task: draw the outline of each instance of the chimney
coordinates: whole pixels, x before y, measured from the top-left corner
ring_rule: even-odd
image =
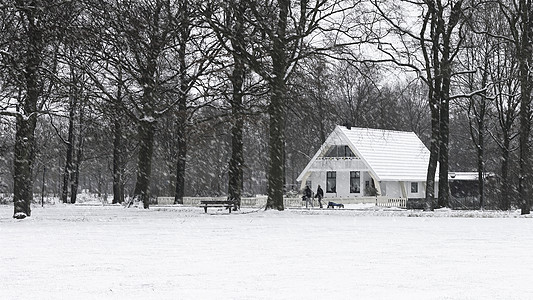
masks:
[[[351,122],[347,121],[343,123],[342,126],[345,126],[349,131],[351,128]]]

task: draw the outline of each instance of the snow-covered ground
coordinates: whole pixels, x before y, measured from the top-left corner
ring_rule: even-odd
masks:
[[[533,218],[521,218],[517,213],[465,212],[440,211],[433,213],[376,209],[315,210],[257,211],[251,209],[231,214],[213,209],[206,215],[201,208],[172,207],[143,209],[126,209],[115,206],[55,206],[33,207],[32,217],[24,220],[12,219],[13,206],[0,206],[0,299],[533,299]]]

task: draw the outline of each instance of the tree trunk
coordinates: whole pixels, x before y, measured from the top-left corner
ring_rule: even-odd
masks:
[[[531,64],[533,52],[531,42],[531,19],[531,1],[521,0],[519,5],[521,21],[521,39],[518,53],[519,71],[521,91],[520,100],[520,110],[519,114],[520,124],[519,167],[519,184],[518,189],[521,202],[521,214],[530,214],[531,204],[530,200],[531,194],[531,164],[529,144],[529,138],[531,127],[531,79],[529,67]]]
[[[501,162],[501,186],[500,191],[501,195],[500,208],[502,210],[510,210],[510,190],[511,192],[510,185],[509,174],[510,144],[510,140],[507,134],[504,134],[503,142],[504,146],[502,149]]]
[[[459,18],[456,14],[460,14],[460,8],[462,1],[458,1],[453,7],[449,17],[448,29],[443,36],[441,64],[440,67],[442,79],[442,84],[439,96],[440,100],[439,125],[439,184],[438,207],[449,207],[449,184],[448,180],[449,166],[449,104],[452,69],[450,58],[451,46],[450,38],[454,25],[454,19]]]
[[[481,100],[479,107],[479,111],[476,117],[478,130],[477,145],[476,150],[477,148],[478,182],[478,187],[480,206],[480,210],[483,210],[485,205],[485,199],[484,186],[485,180],[484,176],[485,170],[484,158],[485,142],[485,125],[486,103],[487,99],[485,94],[483,94]],[[488,76],[488,72],[485,71],[482,79],[482,87],[486,87],[487,83]],[[488,65],[488,60],[486,60],[485,66],[486,66],[485,70],[487,69]]]
[[[530,204],[531,189],[530,185],[531,177],[530,159],[529,154],[530,153],[528,144],[530,127],[529,113],[525,116],[523,116],[527,114],[522,111],[529,111],[529,103],[524,102],[529,100],[522,99],[520,114],[520,146],[519,173],[519,186],[518,191],[520,196],[521,202],[521,214],[530,214],[531,202]]]
[[[43,169],[42,181],[41,190],[41,206],[44,207],[44,199],[46,183],[46,167],[44,164]]]
[[[286,90],[285,75],[287,70],[286,43],[286,33],[288,14],[290,4],[290,0],[278,0],[279,10],[276,32],[273,38],[273,48],[271,53],[273,78],[270,79],[271,91],[271,99],[268,110],[270,119],[269,136],[269,153],[268,194],[266,209],[271,209],[284,210],[283,196],[284,174],[285,120]]]
[[[174,204],[183,204],[183,201],[185,185],[186,160],[187,154],[187,128],[186,124],[187,120],[186,101],[187,98],[185,94],[182,94],[180,101],[178,105],[178,113],[177,120],[178,124],[177,129],[177,146],[178,150],[177,157],[176,176],[175,197]]]
[[[531,202],[530,203],[531,190],[530,181],[531,183],[530,151],[528,143],[529,141],[529,135],[531,126],[530,113],[530,93],[529,88],[523,86],[530,84],[525,80],[521,81],[522,86],[521,91],[522,92],[520,108],[520,135],[519,158],[519,183],[518,190],[521,201],[521,214],[530,214]],[[524,70],[520,73],[528,71]],[[525,77],[526,75],[520,75]]]
[[[14,218],[22,219],[31,215],[31,203],[33,199],[33,163],[35,155],[34,151],[35,143],[35,132],[37,117],[37,106],[41,90],[40,85],[40,70],[42,59],[43,42],[42,37],[42,29],[37,27],[37,17],[35,13],[36,8],[32,6],[31,8],[23,7],[23,13],[28,21],[28,25],[26,34],[28,39],[25,51],[26,59],[24,69],[24,75],[26,92],[21,108],[24,114],[16,116],[16,128],[14,154]]]
[[[229,164],[229,172],[228,195],[231,200],[237,201],[237,206],[240,207],[241,200],[243,187],[243,168],[244,164],[243,151],[243,122],[241,117],[236,117],[240,119],[233,121],[232,134],[232,155]]]
[[[478,165],[478,187],[480,203],[480,210],[484,209],[485,202],[484,191],[484,129],[484,121],[485,120],[481,119],[478,126],[479,130],[478,143],[477,155]],[[485,99],[482,100],[485,101]]]
[[[183,204],[183,200],[185,187],[185,175],[186,169],[187,147],[188,147],[187,142],[187,97],[185,93],[186,85],[185,81],[182,81],[180,96],[179,95],[180,99],[178,104],[177,129],[177,146],[178,150],[177,156],[176,179],[175,193],[175,197],[174,204]],[[185,64],[185,60],[182,61],[183,65]],[[184,76],[181,80],[185,80]]]
[[[185,185],[185,170],[186,166],[187,144],[186,137],[185,128],[178,130],[178,142],[177,140],[178,148],[178,153],[176,175],[176,183],[175,200],[175,204],[183,204],[184,191]],[[185,127],[185,124],[182,126]]]
[[[270,118],[269,139],[270,144],[269,151],[269,158],[270,158],[268,178],[268,196],[266,209],[271,209],[284,210],[283,198],[284,168],[284,110],[283,103],[285,95],[284,90],[284,86],[277,86],[273,93],[269,107]]]
[[[242,90],[244,75],[244,65],[240,58],[234,56],[235,65],[232,76],[233,92],[231,106],[232,104],[232,127],[231,131],[232,135],[232,149],[231,158],[229,164],[229,170],[228,195],[231,200],[237,201],[237,207],[240,207],[243,185],[243,169],[244,165],[243,148],[243,125]]]
[[[440,74],[440,60],[439,62],[440,52],[439,43],[442,33],[442,20],[438,18],[438,14],[434,5],[429,5],[431,14],[430,15],[431,36],[433,41],[431,45],[431,50],[432,54],[431,61],[426,57],[428,79],[431,78],[431,68],[433,68],[433,76],[432,81],[429,85],[429,102],[431,117],[431,131],[430,154],[426,184],[426,188],[425,211],[431,211],[434,209],[435,191],[435,176],[439,159],[440,135],[441,87],[442,78]]]
[[[114,133],[113,145],[113,204],[124,202],[124,168],[125,170],[124,161],[124,143],[122,123],[121,110],[120,104],[123,100],[123,88],[124,84],[122,67],[119,65],[117,72],[118,72],[118,79],[116,95],[113,106],[114,110],[114,126],[113,135]]]
[[[153,152],[153,148],[155,128],[155,121],[140,120],[138,125],[139,145],[139,149],[137,169],[137,178],[134,193],[134,198],[142,202],[145,209],[149,209],[149,204],[150,196],[149,192],[151,173],[151,161]]]
[[[83,147],[82,128],[81,130],[82,122],[82,114],[80,110],[79,117],[79,124],[77,142],[78,142],[76,160],[74,161],[73,170],[72,182],[71,189],[71,204],[75,204],[77,200],[79,181],[80,167],[82,162],[83,154]]]
[[[83,143],[82,128],[84,120],[83,119],[83,106],[80,104],[78,107],[77,117],[75,122],[76,126],[76,132],[73,139],[76,143],[73,153],[77,156],[72,160],[71,187],[71,197],[70,203],[74,204],[76,203],[79,183],[79,179],[80,167],[82,161],[83,153]],[[82,96],[78,89],[76,89],[76,97],[81,97]]]
[[[477,148],[478,170],[478,187],[480,206],[480,210],[483,210],[485,205],[485,199],[484,186],[485,180],[484,176],[485,170],[484,158],[485,142],[485,123],[486,107],[488,99],[487,99],[485,91],[481,96],[481,101],[479,106],[479,110],[476,117],[478,130]],[[487,83],[489,74],[488,71],[489,67],[489,59],[487,55],[485,58],[481,85],[483,88],[487,87]]]
[[[237,201],[236,208],[240,208],[243,186],[243,170],[244,166],[243,141],[243,128],[244,124],[243,117],[243,95],[242,93],[245,75],[245,65],[243,59],[238,53],[242,52],[241,45],[243,38],[244,11],[247,7],[240,1],[234,4],[233,11],[233,15],[235,22],[235,26],[234,39],[232,39],[232,48],[237,51],[232,53],[234,64],[233,72],[231,76],[232,90],[232,97],[231,101],[232,111],[232,126],[231,130],[232,136],[231,156],[229,164],[228,185],[228,191],[229,199]],[[230,10],[226,14],[231,15]]]
[[[33,199],[33,181],[32,170],[34,158],[34,145],[35,141],[34,132],[36,125],[36,116],[33,115],[28,118],[17,116],[16,123],[16,132],[14,154],[14,193],[13,197],[14,203],[14,218],[22,219],[31,216],[31,203]]]
[[[435,177],[437,168],[439,153],[439,111],[438,106],[434,103],[430,103],[431,117],[431,128],[430,155],[426,183],[425,203],[424,210],[427,211],[433,211],[433,204],[435,197]]]
[[[63,174],[63,183],[61,197],[61,201],[64,203],[69,203],[68,200],[69,188],[71,185],[73,173],[73,165],[74,139],[74,124],[75,112],[77,104],[76,96],[72,95],[70,96],[69,119],[69,124],[68,131],[67,144],[66,161]]]
[[[70,203],[75,204],[77,200],[78,189],[79,183],[79,174],[80,164],[81,163],[77,162],[74,168],[73,178],[72,178]],[[78,157],[81,158],[81,150],[78,150]]]
[[[178,124],[177,129],[178,156],[177,161],[176,176],[175,197],[174,204],[183,204],[183,200],[185,187],[185,180],[187,148],[187,99],[189,80],[187,74],[187,42],[190,36],[190,25],[188,1],[179,1],[179,8],[180,13],[179,18],[179,22],[181,25],[181,29],[179,32],[179,45],[178,54],[180,89],[178,96],[178,115],[177,120]]]
[[[120,121],[117,116],[114,122],[114,131],[113,154],[113,204],[120,203],[124,201],[123,179],[122,156],[122,126]]]
[[[449,102],[447,98],[442,99],[440,112],[439,147],[439,183],[438,206],[441,207],[449,207],[449,195],[448,172],[449,168],[448,161],[449,137]]]

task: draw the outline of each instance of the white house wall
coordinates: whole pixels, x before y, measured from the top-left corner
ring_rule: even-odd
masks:
[[[416,193],[411,192],[411,182],[392,182],[382,182],[382,191],[385,184],[386,188],[386,193],[381,192],[383,196],[396,197],[404,197],[404,193],[406,193],[408,198],[425,198],[425,189],[426,185],[425,182],[418,182],[418,192]],[[402,191],[402,184],[404,187],[404,191]]]
[[[350,194],[350,171],[337,171],[336,174],[337,178],[336,179],[336,193],[328,193],[327,192],[328,196],[335,197],[347,197],[352,195],[355,196],[360,195],[360,193],[356,194]]]
[[[362,175],[362,182],[361,187],[363,194],[366,187],[366,182],[368,181],[371,186],[372,179],[373,180],[371,176],[368,172],[364,172]]]
[[[388,181],[380,183],[381,191],[381,195],[384,196],[393,197],[391,198],[404,197],[406,193],[408,198],[425,198],[425,182],[418,182],[418,193],[411,193],[411,182]],[[366,180],[371,180],[369,174],[365,173],[363,184],[364,185]],[[401,189],[403,184],[404,190]]]
[[[368,169],[364,163],[364,162],[359,159],[350,159],[327,158],[323,159],[317,159],[312,165],[309,170],[310,173],[306,181],[303,185],[307,184],[310,180],[312,192],[316,192],[319,183],[324,191],[325,197],[354,197],[363,196],[364,193],[365,181],[371,179],[370,175],[368,175]],[[360,181],[361,193],[350,193],[350,171],[359,171],[361,175]],[[336,171],[336,193],[327,193],[326,176],[328,171]]]
[[[418,182],[418,193],[412,193],[411,190],[411,182],[406,182],[406,189],[408,196],[408,198],[425,198],[425,182]]]
[[[336,170],[336,193],[328,193],[326,185],[326,177],[327,171],[318,171],[312,172],[307,181],[311,181],[311,188],[315,194],[319,183],[324,191],[324,198],[333,197],[356,197],[363,196],[364,188],[364,182],[361,178],[360,187],[361,185],[361,193],[350,193],[350,171],[342,171]],[[364,171],[358,170],[351,170],[354,171],[360,171],[362,175]]]
[[[362,160],[350,158],[318,158],[312,165],[309,170],[309,176],[306,181],[302,183],[302,187],[309,182],[311,182],[311,188],[315,194],[319,183],[325,192],[325,197],[354,197],[365,196],[364,193],[366,182],[372,183],[372,177],[370,176],[369,169]],[[409,198],[425,198],[425,182],[418,182],[418,193],[411,193],[411,182],[387,181],[380,183],[381,193],[382,196],[397,197],[403,197],[405,192]],[[360,188],[361,186],[361,193],[350,193],[350,171],[359,171],[361,175]],[[326,175],[328,171],[336,171],[336,193],[326,193]],[[402,191],[401,184],[404,184],[404,191]]]
[[[381,195],[383,196],[396,197],[402,197],[402,193],[400,183],[398,182],[382,182],[381,184],[382,188],[382,192]]]
[[[311,181],[311,189],[315,194],[319,184],[320,184],[325,194],[325,198],[332,197],[360,197],[365,196],[364,192],[366,181],[372,182],[372,178],[367,171],[369,170],[355,169],[351,169],[349,170],[330,170],[336,172],[336,193],[326,193],[326,173],[329,171],[313,171],[307,179],[306,184]],[[388,181],[380,183],[381,191],[381,195],[396,198],[404,197],[404,193],[401,186],[403,184],[408,198],[425,198],[425,182],[418,182],[418,193],[411,193],[411,182],[400,182]],[[361,182],[360,180],[361,193],[350,193],[350,171],[361,171]]]

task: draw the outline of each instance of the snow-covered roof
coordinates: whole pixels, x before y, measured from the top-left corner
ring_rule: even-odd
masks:
[[[373,170],[380,181],[425,181],[427,176],[427,170],[429,162],[430,152],[414,132],[407,132],[362,128],[353,128],[349,129],[345,127],[337,126],[336,131],[338,130],[344,134],[355,149],[360,157],[365,160],[368,166]]]
[[[355,153],[359,157],[364,161],[378,181],[426,181],[426,177],[430,154],[429,150],[425,146],[414,132],[407,132],[376,129],[351,127],[337,126],[327,139],[325,143],[310,162],[299,177],[301,179],[319,155],[324,152],[324,148],[326,144],[347,144]]]

